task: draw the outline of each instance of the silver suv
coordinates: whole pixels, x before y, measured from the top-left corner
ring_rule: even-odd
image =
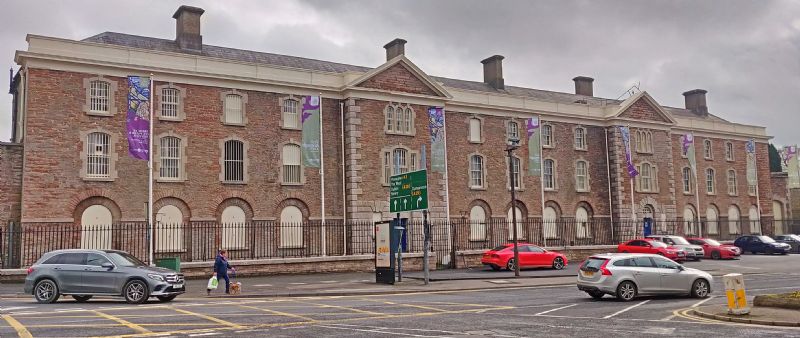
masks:
[[[677,248],[682,249],[686,252],[686,259],[698,261],[704,256],[704,250],[702,246],[692,244],[688,242],[685,238],[681,236],[671,235],[648,235],[647,238],[651,238],[665,243],[669,245]]]
[[[711,275],[703,271],[685,267],[667,258],[653,254],[608,253],[589,257],[580,267],[577,280],[578,289],[585,292],[595,299],[600,299],[606,294],[614,295],[619,299],[625,301],[633,300],[637,295],[672,294],[688,294],[693,297],[704,298],[710,294],[713,280]]]
[[[86,302],[95,295],[112,296],[123,296],[128,303],[136,304],[145,302],[150,297],[156,297],[163,302],[172,301],[176,296],[185,292],[184,276],[172,270],[148,266],[140,260],[124,251],[108,250],[79,250],[59,250],[46,253],[33,265],[28,270],[24,288],[25,293],[32,294],[39,303],[53,303],[62,295],[69,295],[79,302]]]

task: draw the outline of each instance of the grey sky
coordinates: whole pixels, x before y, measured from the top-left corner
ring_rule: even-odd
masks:
[[[663,105],[683,107],[683,91],[696,88],[708,89],[709,111],[731,121],[766,126],[777,144],[800,143],[794,128],[800,126],[798,98],[800,93],[800,1],[495,1],[313,1],[291,0],[269,1],[28,1],[4,2],[0,14],[0,58],[11,68],[14,51],[26,49],[25,35],[29,33],[76,39],[107,31],[174,39],[174,10],[182,3],[205,8],[201,29],[206,44],[286,54],[374,67],[384,62],[383,44],[398,36],[407,40],[406,56],[431,75],[482,81],[480,60],[497,53],[503,55],[505,84],[557,91],[573,92],[572,77],[579,75],[595,77],[595,96],[617,98],[636,81]],[[10,95],[2,95],[0,102],[0,140],[10,138]],[[3,93],[9,87],[3,79]]]

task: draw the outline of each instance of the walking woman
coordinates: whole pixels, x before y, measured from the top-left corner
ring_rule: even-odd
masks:
[[[227,259],[227,254],[226,250],[220,250],[218,255],[216,257],[214,267],[214,271],[216,274],[217,280],[224,279],[225,281],[225,293],[228,294],[230,293],[230,282],[228,274],[228,269],[232,269],[232,267],[229,263]]]

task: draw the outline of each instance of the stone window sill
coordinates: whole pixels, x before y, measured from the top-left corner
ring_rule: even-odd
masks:
[[[585,190],[577,190],[574,192],[579,193],[590,193],[591,191],[587,189]]]
[[[84,182],[85,181],[102,182],[113,182],[114,180],[114,178],[108,177],[83,177]]]
[[[469,140],[469,143],[472,144],[482,144],[485,142],[483,141],[477,141]]]
[[[281,181],[281,186],[302,186],[305,184],[301,182],[300,183],[282,182]]]
[[[241,127],[245,127],[246,125],[246,123],[236,123],[226,122],[222,122],[223,125],[228,126]]]
[[[389,135],[406,136],[413,137],[415,136],[415,132],[406,133],[400,132],[389,131],[385,131],[385,134]]]
[[[245,185],[248,183],[244,181],[221,181],[222,184],[233,185]]]
[[[302,128],[298,127],[287,127],[282,125],[281,128],[282,130],[297,131],[302,131]]]
[[[113,114],[109,112],[91,111],[87,111],[86,114],[90,116],[107,117],[113,117],[114,114]]]
[[[184,121],[184,118],[178,117],[171,117],[159,116],[157,117],[159,121],[172,122],[180,122]]]
[[[472,186],[469,187],[470,190],[479,191],[486,191],[487,189],[486,187]]]
[[[556,148],[552,145],[542,145],[542,148],[549,149],[553,149]]]
[[[579,151],[588,152],[588,148],[574,148],[575,151]]]
[[[186,179],[167,178],[158,178],[157,177],[156,182],[161,183],[183,183],[187,181]]]

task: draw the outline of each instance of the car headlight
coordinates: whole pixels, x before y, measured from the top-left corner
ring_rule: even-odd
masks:
[[[148,274],[148,277],[154,280],[162,282],[165,282],[165,280],[163,276],[156,274]]]

